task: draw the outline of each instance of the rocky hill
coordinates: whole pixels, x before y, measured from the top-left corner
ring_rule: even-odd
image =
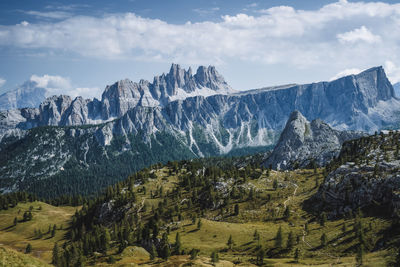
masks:
[[[289,118],[277,144],[268,159],[264,162],[264,166],[282,170],[302,168],[316,164],[319,166],[323,166],[338,155],[341,149],[343,142],[351,139],[355,139],[366,134],[361,132],[347,131],[340,131],[332,129],[330,126],[319,119],[314,120],[310,123],[300,112],[294,111]]]
[[[396,216],[400,216],[400,177],[399,173],[400,167],[400,158],[399,154],[400,146],[400,132],[388,132],[378,135],[370,136],[347,142],[343,146],[342,150],[338,159],[331,163],[328,167],[328,174],[312,202],[314,207],[327,211],[332,216],[343,216],[355,211],[359,208],[372,214],[380,214]]]

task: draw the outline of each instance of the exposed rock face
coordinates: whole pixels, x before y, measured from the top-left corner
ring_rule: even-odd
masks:
[[[5,93],[0,96],[0,110],[7,110],[21,108],[34,108],[39,106],[41,102],[45,100],[46,96],[46,89],[39,87],[37,83],[33,81],[26,81],[23,85],[16,89]]]
[[[328,211],[331,217],[341,216],[352,210],[369,207],[368,212],[374,213],[387,212],[386,214],[400,215],[400,177],[399,173],[400,165],[400,159],[398,151],[400,140],[400,135],[396,133],[358,139],[344,144],[341,153],[340,158],[332,165],[336,166],[325,179],[314,199],[312,206]]]
[[[396,97],[399,98],[400,98],[400,82],[398,83],[397,83],[393,85]]]
[[[61,138],[67,140],[69,150],[62,155],[63,160],[67,159],[69,154],[76,153],[84,169],[92,164],[83,158],[87,151],[93,151],[92,155],[97,155],[98,150],[111,151],[117,155],[128,152],[139,157],[134,160],[141,160],[143,150],[147,150],[150,159],[142,162],[152,163],[160,158],[153,154],[154,146],[167,146],[169,153],[163,155],[162,160],[178,159],[193,157],[214,156],[234,151],[246,151],[250,148],[270,146],[275,144],[289,117],[293,110],[298,110],[309,121],[319,118],[337,129],[348,129],[374,131],[397,123],[400,119],[396,115],[400,110],[400,100],[394,97],[393,89],[381,67],[370,69],[358,75],[348,76],[332,82],[325,82],[303,85],[290,85],[259,89],[234,93],[213,67],[200,67],[193,76],[191,70],[184,70],[173,64],[169,73],[155,77],[153,83],[142,81],[136,84],[126,79],[106,88],[101,100],[86,100],[80,97],[73,99],[67,96],[50,97],[36,109],[19,109],[0,112],[0,151],[6,151],[7,145],[15,139],[22,138],[21,142],[26,141],[26,135],[32,132],[36,126],[68,126]],[[310,133],[296,136],[312,153],[320,153],[321,162],[325,162],[332,155],[313,146],[313,142],[327,143],[330,151],[338,151],[337,147],[342,141],[352,137],[337,133],[319,120],[309,123]],[[34,147],[29,147],[29,151],[12,150],[22,154],[9,156],[4,164],[5,168],[0,170],[0,179],[10,178],[4,186],[8,190],[13,184],[12,179],[24,180],[29,174],[34,179],[45,178],[40,172],[22,174],[20,162],[34,165],[41,160],[41,152]],[[288,145],[302,153],[301,146],[290,143]],[[47,157],[46,164],[50,166],[55,159]],[[50,142],[51,150],[58,150],[57,145]],[[36,144],[44,149],[50,149],[44,144]],[[180,155],[172,155],[172,151],[176,151]],[[104,160],[109,156],[104,152]],[[57,133],[48,133],[51,137]],[[96,150],[90,149],[96,145]],[[20,166],[14,168],[7,166]]]
[[[268,167],[271,166],[275,169],[291,169],[301,167],[305,167],[313,161],[319,166],[323,166],[339,154],[341,146],[344,141],[357,138],[365,134],[359,132],[343,131],[333,130],[330,126],[319,119],[314,120],[310,123],[300,112],[294,111],[291,115],[281,135],[279,140],[272,153],[265,162],[264,165]]]

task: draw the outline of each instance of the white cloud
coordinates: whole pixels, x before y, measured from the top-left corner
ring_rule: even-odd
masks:
[[[348,42],[350,43],[354,43],[359,41],[363,41],[369,43],[373,43],[378,42],[381,40],[380,36],[376,35],[375,35],[364,26],[361,27],[348,32],[344,33],[337,34],[337,37],[340,42],[344,43]]]
[[[213,7],[211,8],[197,8],[193,9],[193,11],[201,16],[204,16],[213,14],[221,9],[218,7]]]
[[[400,66],[395,65],[392,61],[388,60],[387,60],[384,65],[384,68],[388,76],[388,77],[392,84],[399,83],[400,81]]]
[[[6,82],[6,80],[5,79],[0,77],[0,87],[2,87]]]
[[[331,81],[350,75],[357,74],[361,72],[362,70],[355,68],[349,68],[351,69],[346,69],[336,74],[336,75],[329,79]]]
[[[71,84],[69,80],[69,79],[59,76],[55,76],[47,75],[47,74],[42,76],[34,75],[31,76],[30,81],[34,82],[38,85],[36,86],[47,89],[50,93],[54,92],[54,94],[58,94],[62,93],[63,90],[68,90],[72,88]]]
[[[400,27],[400,4],[391,4],[379,2],[348,2],[343,0],[323,6],[317,10],[301,10],[288,6],[279,6],[259,11],[256,16],[242,14],[222,16],[218,22],[205,21],[197,23],[172,24],[156,19],[143,18],[131,13],[106,15],[102,17],[75,16],[56,22],[46,22],[0,26],[0,47],[12,47],[30,50],[49,51],[53,53],[71,53],[86,57],[106,58],[111,59],[122,58],[195,64],[223,63],[232,59],[265,64],[284,64],[300,68],[327,66],[336,70],[344,69],[354,66],[364,68],[374,65],[380,65],[387,60],[400,63],[400,35],[395,34]],[[210,9],[205,12],[218,11]]]
[[[103,92],[103,90],[97,87],[85,88],[79,88],[79,87],[68,91],[68,95],[69,95],[74,98],[78,96],[81,96],[86,99],[88,98],[92,98],[94,97],[99,98]]]
[[[61,76],[54,76],[45,74],[47,75],[40,76],[36,75],[32,75],[29,82],[33,82],[35,87],[45,88],[47,92],[45,96],[60,95],[68,95],[74,98],[78,96],[82,96],[84,98],[91,98],[95,97],[99,98],[102,92],[102,90],[96,87],[90,88],[74,87],[71,83],[69,79]]]
[[[36,11],[30,10],[32,11],[24,11],[24,13],[37,17],[53,19],[64,19],[70,17],[71,17],[71,13],[62,11],[54,11],[44,12]]]

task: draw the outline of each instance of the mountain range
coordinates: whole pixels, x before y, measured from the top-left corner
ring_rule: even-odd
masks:
[[[301,85],[285,85],[238,92],[232,89],[214,67],[199,67],[194,75],[191,70],[184,70],[174,63],[168,73],[158,76],[151,82],[142,80],[137,83],[125,79],[105,88],[101,99],[86,100],[81,97],[55,96],[48,98],[37,108],[14,109],[0,112],[0,187],[2,191],[26,190],[42,194],[40,190],[46,182],[57,181],[60,189],[50,193],[89,193],[123,178],[130,173],[156,162],[228,154],[247,154],[252,151],[265,151],[275,145],[293,110],[298,110],[309,121],[319,118],[337,130],[356,130],[370,133],[384,128],[397,127],[399,120],[400,102],[395,96],[394,90],[382,67],[371,68],[357,75],[350,75],[331,82],[323,82]]]

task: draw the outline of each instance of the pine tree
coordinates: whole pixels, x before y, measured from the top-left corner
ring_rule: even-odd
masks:
[[[154,244],[153,243],[151,248],[150,255],[150,260],[154,260],[157,254],[156,249]]]
[[[321,238],[321,246],[324,247],[326,246],[327,242],[327,237],[325,233],[322,234],[320,240]]]
[[[322,212],[321,215],[320,221],[320,225],[324,227],[326,223],[327,219],[326,213],[324,212]]]
[[[196,259],[199,252],[200,251],[196,249],[192,249],[190,252],[190,258],[191,260],[195,260]]]
[[[199,229],[200,231],[202,224],[202,223],[201,219],[199,219],[197,225],[197,229]]]
[[[30,243],[28,243],[26,247],[25,252],[27,254],[31,253],[32,249],[32,247]]]
[[[54,245],[52,255],[52,264],[55,264],[53,265],[58,266],[59,260],[59,250],[57,242]]]
[[[106,254],[110,244],[111,239],[109,231],[107,228],[104,228],[102,233],[101,235],[100,242],[100,246],[103,253]]]
[[[235,216],[239,215],[239,205],[237,204],[235,204],[234,209],[234,214]]]
[[[364,249],[362,244],[360,244],[357,251],[356,258],[357,266],[361,266],[363,265],[364,257]]]
[[[295,262],[298,263],[299,261],[300,256],[300,252],[299,248],[296,248],[294,258]]]
[[[234,242],[232,236],[233,235],[230,235],[228,240],[227,243],[229,249],[232,249],[233,245],[234,247]]]
[[[54,225],[51,232],[51,237],[54,237],[56,232],[56,225]]]
[[[257,255],[257,260],[256,258],[257,265],[263,266],[262,265],[264,264],[264,260],[265,252],[263,248],[262,248],[258,250]]]
[[[211,262],[213,263],[217,263],[219,260],[219,256],[217,252],[213,251],[211,255]]]
[[[15,216],[13,223],[14,226],[16,226],[18,222],[17,216],[16,218]]]
[[[163,247],[162,252],[163,256],[162,254],[163,259],[168,260],[171,255],[169,244],[165,244]]]
[[[287,220],[290,218],[290,210],[289,206],[287,206],[284,212],[284,219]]]
[[[179,232],[176,233],[175,249],[175,254],[180,254],[182,247],[181,240]]]
[[[275,247],[278,248],[282,248],[283,242],[283,240],[282,227],[280,226],[277,233],[275,240]]]
[[[278,182],[276,178],[275,180],[274,178],[273,185],[274,190],[277,190],[278,186]]]
[[[288,237],[287,243],[287,247],[288,249],[292,249],[294,245],[294,236],[292,231],[290,231]]]

